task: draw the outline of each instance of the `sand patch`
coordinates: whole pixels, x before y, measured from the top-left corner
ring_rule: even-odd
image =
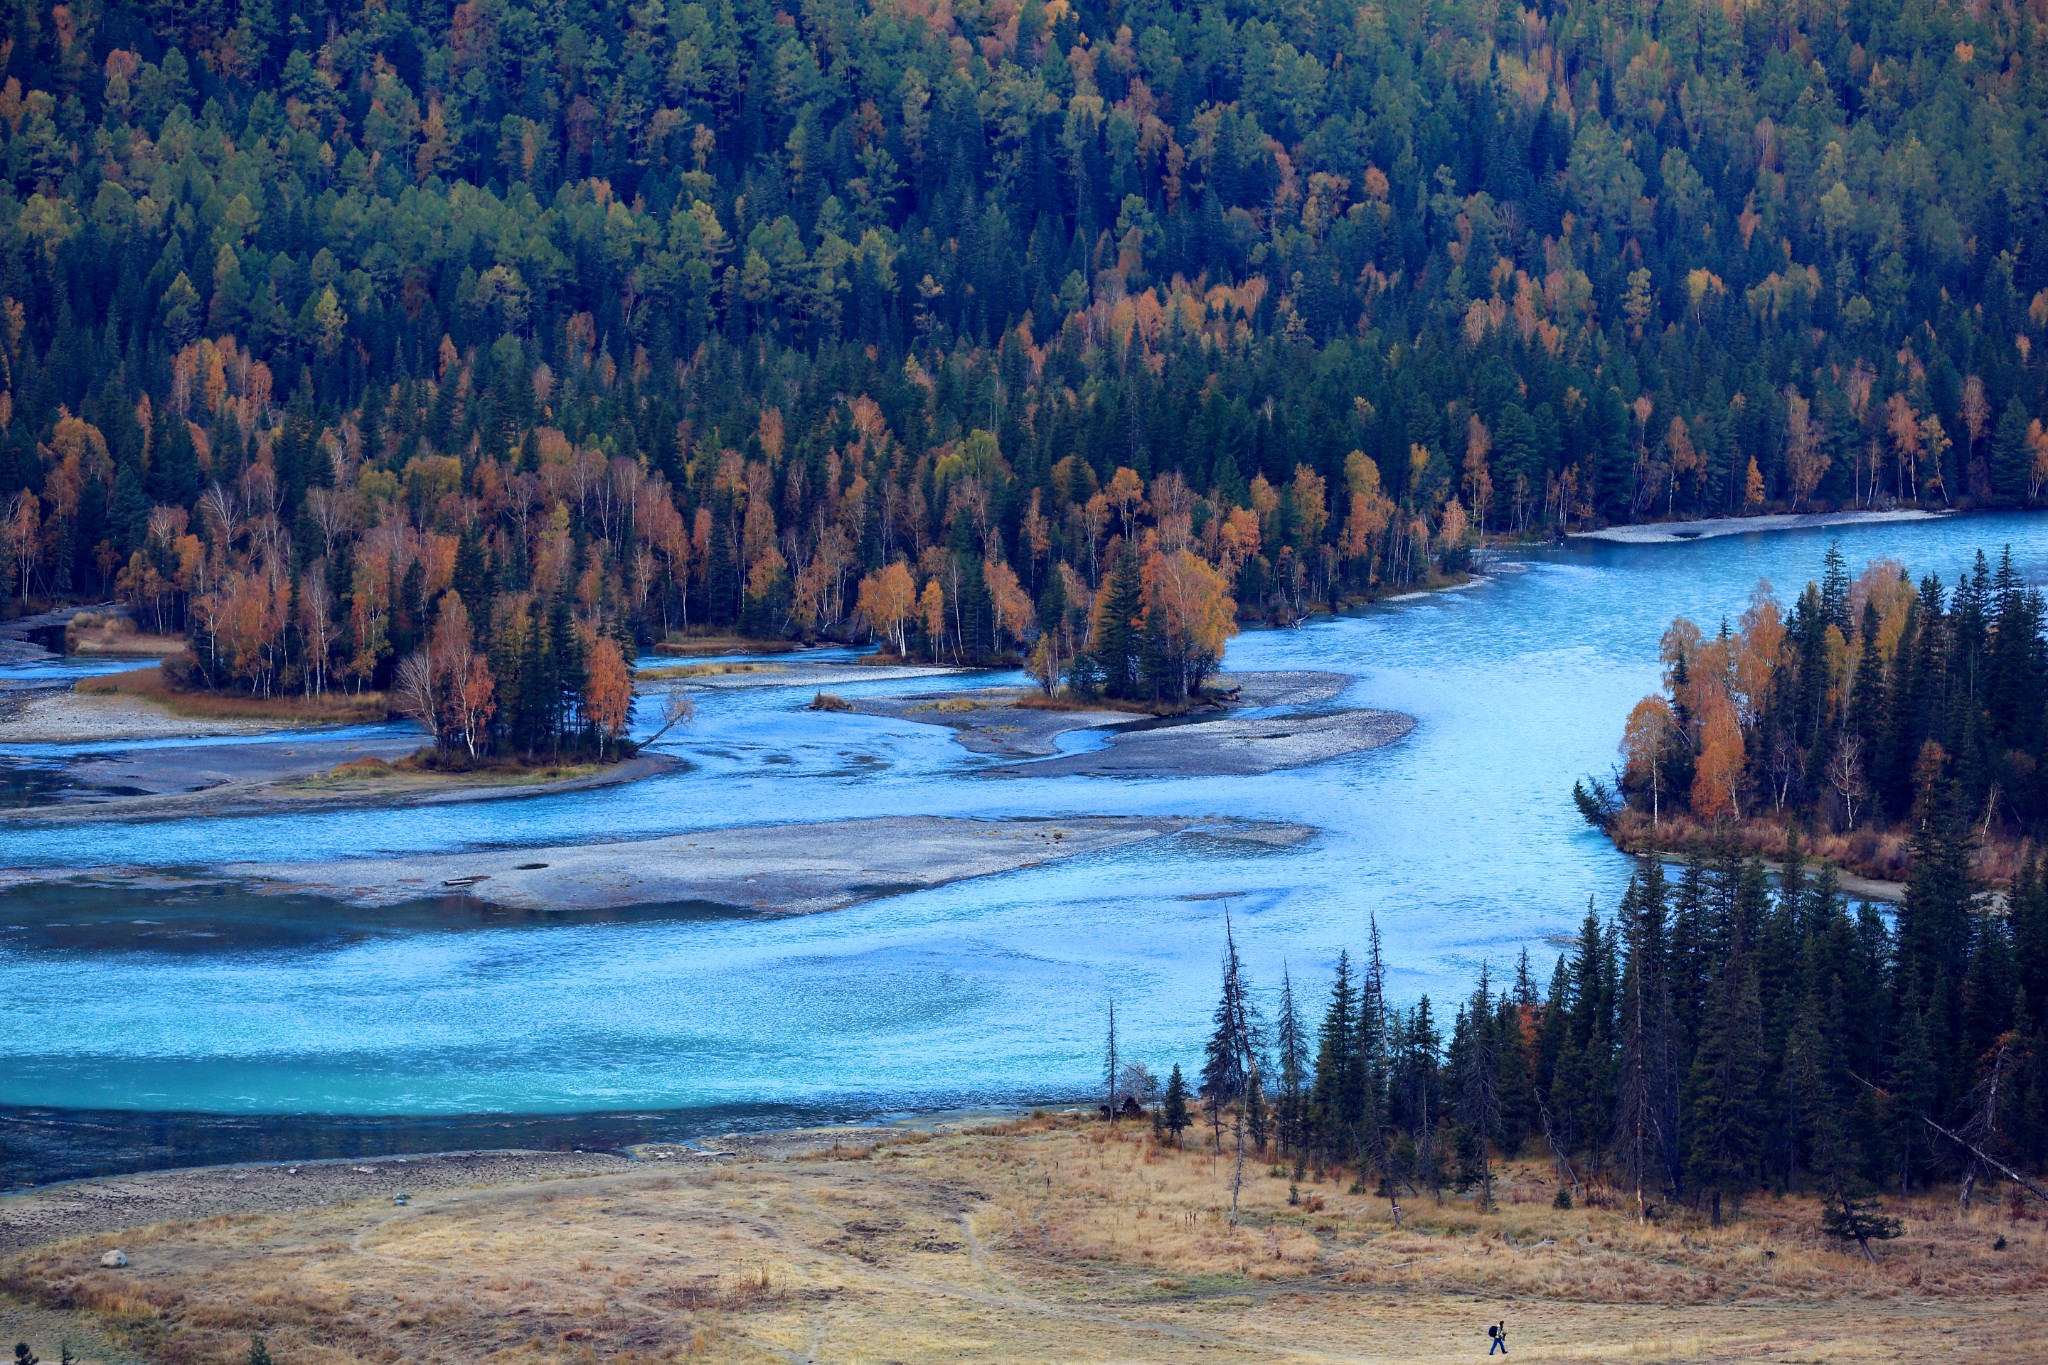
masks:
[[[1016,758],[1058,754],[1057,738],[1078,730],[1127,725],[1135,719],[1131,713],[1111,710],[1044,710],[1017,705],[1021,694],[1014,688],[981,689],[838,699],[845,709],[858,714],[944,726],[952,730],[956,741],[970,752]],[[814,708],[840,710],[840,704]]]
[[[721,829],[624,842],[312,863],[242,863],[217,869],[221,874],[263,889],[324,895],[359,905],[384,905],[456,891],[513,908],[568,910],[696,902],[778,913],[807,913],[838,909],[886,895],[1006,872],[1186,833],[1298,843],[1314,833],[1306,827],[1269,822],[1189,817],[1103,817],[991,820],[932,817],[882,817],[873,819]]]
[[[1354,710],[1328,713],[1263,717],[1230,717],[1170,724],[1118,733],[1104,750],[991,769],[989,775],[1010,777],[1108,776],[1142,778],[1177,778],[1203,776],[1249,776],[1320,763],[1390,745],[1413,730],[1415,718],[1391,711]]]
[[[416,806],[546,795],[631,782],[674,770],[682,761],[670,755],[647,751],[618,763],[462,772],[393,768],[389,762],[416,752],[424,742],[423,734],[401,734],[348,740],[282,739],[270,744],[204,745],[69,759],[62,767],[63,789],[38,796],[36,804],[0,811],[0,823],[58,823],[83,820],[190,818],[270,814],[293,810]]]
[[[120,695],[89,695],[65,691],[28,696],[13,704],[0,718],[0,743],[91,743],[103,741],[175,739],[265,734],[288,728],[274,720],[198,719],[176,716],[141,699]]]
[[[1932,520],[1950,514],[1916,509],[1884,511],[1873,510],[1807,514],[1778,514],[1615,526],[1594,531],[1572,533],[1571,539],[1595,540],[1634,545],[1682,543],[1688,541],[1759,532],[1816,529],[1839,526]]]
[[[1342,673],[1297,670],[1219,674],[1207,701],[1186,715],[1162,719],[1111,708],[1046,709],[1027,704],[1038,695],[1005,687],[835,699],[829,709],[944,726],[969,751],[1006,758],[1043,760],[988,769],[990,775],[1013,777],[1087,775],[1170,777],[1256,774],[1323,761],[1392,743],[1412,728],[1412,719],[1389,711],[1324,709],[1357,680]],[[1060,756],[1062,736],[1086,730],[1112,731],[1104,749]],[[1255,717],[1253,711],[1283,714]]]

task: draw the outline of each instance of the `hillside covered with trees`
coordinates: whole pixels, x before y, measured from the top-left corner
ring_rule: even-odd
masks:
[[[2047,492],[2048,166],[2048,31],[2035,7],[1866,0],[1792,7],[1433,4],[679,0],[334,4],[313,0],[13,0],[0,53],[0,453],[5,603],[119,596],[152,629],[190,636],[186,684],[264,692],[389,689],[409,658],[448,745],[535,747],[592,724],[590,671],[678,630],[887,639],[895,651],[970,661],[1036,653],[1039,670],[1117,694],[1171,700],[1199,682],[1238,619],[1288,616],[1461,568],[1473,541],[1673,514],[1877,504],[2030,504]]]

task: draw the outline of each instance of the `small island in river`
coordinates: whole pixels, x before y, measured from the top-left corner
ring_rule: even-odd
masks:
[[[838,909],[887,896],[1185,834],[1290,848],[1313,836],[1312,828],[1285,822],[1190,816],[980,820],[924,816],[887,816],[870,819],[712,829],[642,840],[313,862],[235,863],[216,867],[209,877],[264,892],[314,894],[357,905],[380,906],[457,893],[512,908],[573,911],[667,904],[708,904],[775,913],[807,913]],[[162,874],[96,867],[71,873],[94,881],[163,880]],[[30,872],[15,882],[50,879]]]
[[[1414,718],[1385,710],[1330,706],[1356,680],[1348,674],[1311,671],[1273,671],[1220,676],[1223,686],[1181,715],[1155,716],[1083,701],[1051,703],[1036,693],[996,688],[846,699],[820,697],[818,707],[946,726],[972,752],[1023,760],[986,770],[993,777],[1103,776],[1170,777],[1253,775],[1325,761],[1391,744],[1413,729]],[[1063,754],[1060,739],[1087,729],[1108,732],[1103,747]]]

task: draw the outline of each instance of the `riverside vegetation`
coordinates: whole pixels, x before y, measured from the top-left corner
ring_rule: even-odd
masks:
[[[1981,1181],[2004,1180],[2015,1211],[2048,1195],[2025,1175],[2048,1161],[2048,1084],[2040,1020],[2048,1016],[2048,901],[2033,882],[2006,914],[1985,913],[1955,875],[1917,877],[1892,923],[1865,903],[1852,912],[1827,868],[1812,876],[1796,857],[1774,885],[1759,862],[1693,860],[1673,886],[1659,860],[1646,857],[1610,921],[1590,910],[1575,944],[1539,990],[1525,954],[1511,982],[1485,972],[1446,1026],[1426,996],[1404,1011],[1388,1006],[1376,932],[1359,971],[1341,956],[1319,1026],[1311,1031],[1291,980],[1284,980],[1265,1024],[1232,944],[1226,951],[1222,990],[1199,1091],[1219,1148],[1225,1108],[1235,1111],[1232,1140],[1262,1154],[1271,1140],[1296,1171],[1348,1166],[1398,1214],[1402,1191],[1457,1188],[1489,1207],[1495,1157],[1539,1150],[1556,1166],[1560,1208],[1599,1189],[1619,1189],[1641,1219],[1682,1203],[1720,1222],[1728,1202],[1807,1190],[1830,1205],[1835,1226],[1860,1245],[1896,1230],[1867,1201],[1879,1189],[1902,1195],[1937,1181],[1960,1181],[1966,1208]],[[1182,1112],[1171,1093],[1161,1115]]]
[[[1730,841],[1775,855],[1797,841],[1864,875],[1949,877],[2013,883],[2015,897],[2032,896],[2041,874],[2027,850],[2048,821],[2048,643],[2043,637],[2044,599],[2015,571],[2008,551],[1993,569],[1983,552],[1951,588],[1929,575],[1915,584],[1905,564],[1881,557],[1852,580],[1838,547],[1829,547],[1819,581],[1809,582],[1787,613],[1768,583],[1759,583],[1739,621],[1709,635],[1688,619],[1675,620],[1663,637],[1664,690],[1637,703],[1624,728],[1617,795],[1605,782],[1580,783],[1576,793],[1583,814],[1626,844],[1677,847]]]
[[[2048,470],[2038,338],[2048,321],[2041,28],[2027,13],[1870,1],[1784,12],[1701,3],[1375,6],[885,2],[339,6],[296,0],[39,5],[10,4],[0,99],[0,477],[9,600],[118,596],[148,632],[189,638],[179,686],[269,694],[388,690],[460,754],[610,752],[618,742],[619,655],[678,631],[887,639],[895,652],[972,662],[1037,652],[1044,673],[1172,701],[1191,691],[1236,617],[1282,617],[1462,570],[1475,539],[1669,515],[1786,508],[2035,503]]]

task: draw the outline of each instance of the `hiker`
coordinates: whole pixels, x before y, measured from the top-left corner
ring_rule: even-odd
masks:
[[[1495,1353],[1504,1354],[1508,1353],[1504,1320],[1488,1327],[1488,1334],[1491,1344],[1488,1354],[1490,1358]]]

